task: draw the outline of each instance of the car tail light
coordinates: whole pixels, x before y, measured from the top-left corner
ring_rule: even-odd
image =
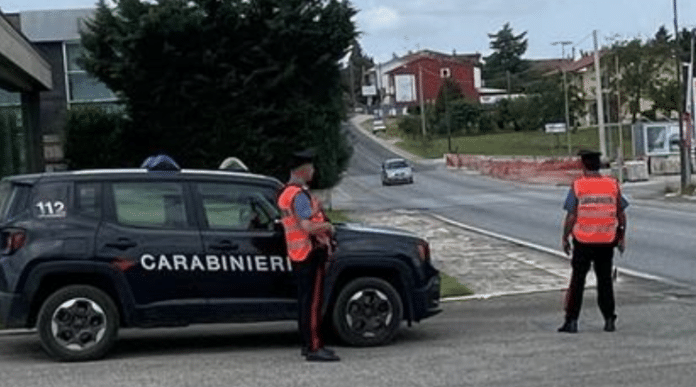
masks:
[[[2,231],[2,255],[10,255],[12,254],[21,248],[26,244],[26,232],[21,229],[6,229]]]
[[[418,249],[419,259],[423,262],[429,262],[430,260],[430,250],[429,245],[427,242],[423,241],[418,244]]]

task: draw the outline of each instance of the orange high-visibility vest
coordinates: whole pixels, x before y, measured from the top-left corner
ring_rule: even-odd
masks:
[[[282,213],[281,222],[284,228],[286,244],[289,258],[294,262],[302,262],[307,259],[313,247],[311,237],[300,225],[300,219],[296,216],[293,208],[294,200],[297,194],[305,192],[303,188],[297,185],[291,184],[287,184],[282,190],[278,198],[278,205]],[[309,220],[318,222],[327,221],[320,206],[312,196],[307,193],[310,198],[313,212],[312,216]]]
[[[620,191],[618,182],[615,178],[607,176],[583,176],[573,181],[573,189],[578,201],[576,219],[572,232],[574,238],[583,243],[611,243],[615,241],[618,224],[618,209],[620,197]]]

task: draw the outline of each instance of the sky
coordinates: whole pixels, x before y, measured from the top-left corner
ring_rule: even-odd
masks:
[[[526,32],[529,47],[523,58],[530,59],[569,57],[574,50],[577,58],[581,52],[591,52],[593,48],[593,31],[597,30],[598,41],[600,45],[612,43],[612,39],[626,40],[652,37],[663,24],[673,35],[674,27],[673,0],[350,0],[358,12],[355,18],[356,25],[361,34],[359,40],[364,53],[378,62],[388,61],[395,54],[400,57],[408,52],[425,49],[446,53],[470,54],[479,53],[485,57],[491,54],[489,34],[497,33],[508,22],[515,34]],[[4,12],[33,10],[84,8],[93,7],[97,0],[0,0],[0,8]],[[676,0],[679,29],[696,27],[696,0]],[[572,42],[563,45],[558,42]]]

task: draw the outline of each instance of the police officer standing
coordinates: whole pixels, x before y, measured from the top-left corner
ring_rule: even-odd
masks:
[[[598,304],[605,321],[604,330],[608,332],[615,331],[616,314],[612,278],[612,268],[613,250],[615,246],[623,253],[625,246],[626,217],[624,211],[628,203],[621,193],[618,181],[614,177],[600,175],[600,153],[592,151],[579,151],[584,173],[574,181],[565,201],[564,208],[567,212],[563,228],[562,246],[566,254],[571,254],[570,236],[572,235],[572,272],[570,284],[566,298],[565,313],[565,322],[558,330],[559,332],[576,333],[578,329],[578,319],[582,303],[586,276],[592,264],[597,280],[597,290]]]
[[[313,179],[315,172],[313,164],[314,151],[310,149],[295,154],[289,181],[283,188],[278,197],[278,204],[282,214],[282,222],[284,229],[288,255],[293,265],[293,270],[296,274],[298,286],[298,321],[303,344],[302,354],[309,361],[336,361],[341,360],[332,350],[325,348],[321,334],[322,324],[322,312],[325,265],[333,249],[333,226],[323,211],[320,201],[308,191],[308,185]]]

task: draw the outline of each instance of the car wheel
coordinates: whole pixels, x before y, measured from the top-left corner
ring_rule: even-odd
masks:
[[[373,346],[387,343],[394,337],[401,323],[403,312],[403,304],[399,294],[390,283],[379,278],[363,277],[352,281],[342,288],[336,300],[332,315],[333,324],[337,335],[345,343],[355,346]]]
[[[43,348],[51,357],[65,361],[76,361],[93,360],[103,357],[113,345],[117,337],[119,322],[119,317],[117,309],[113,301],[106,293],[92,286],[74,285],[59,289],[47,298],[40,309],[37,326]]]

